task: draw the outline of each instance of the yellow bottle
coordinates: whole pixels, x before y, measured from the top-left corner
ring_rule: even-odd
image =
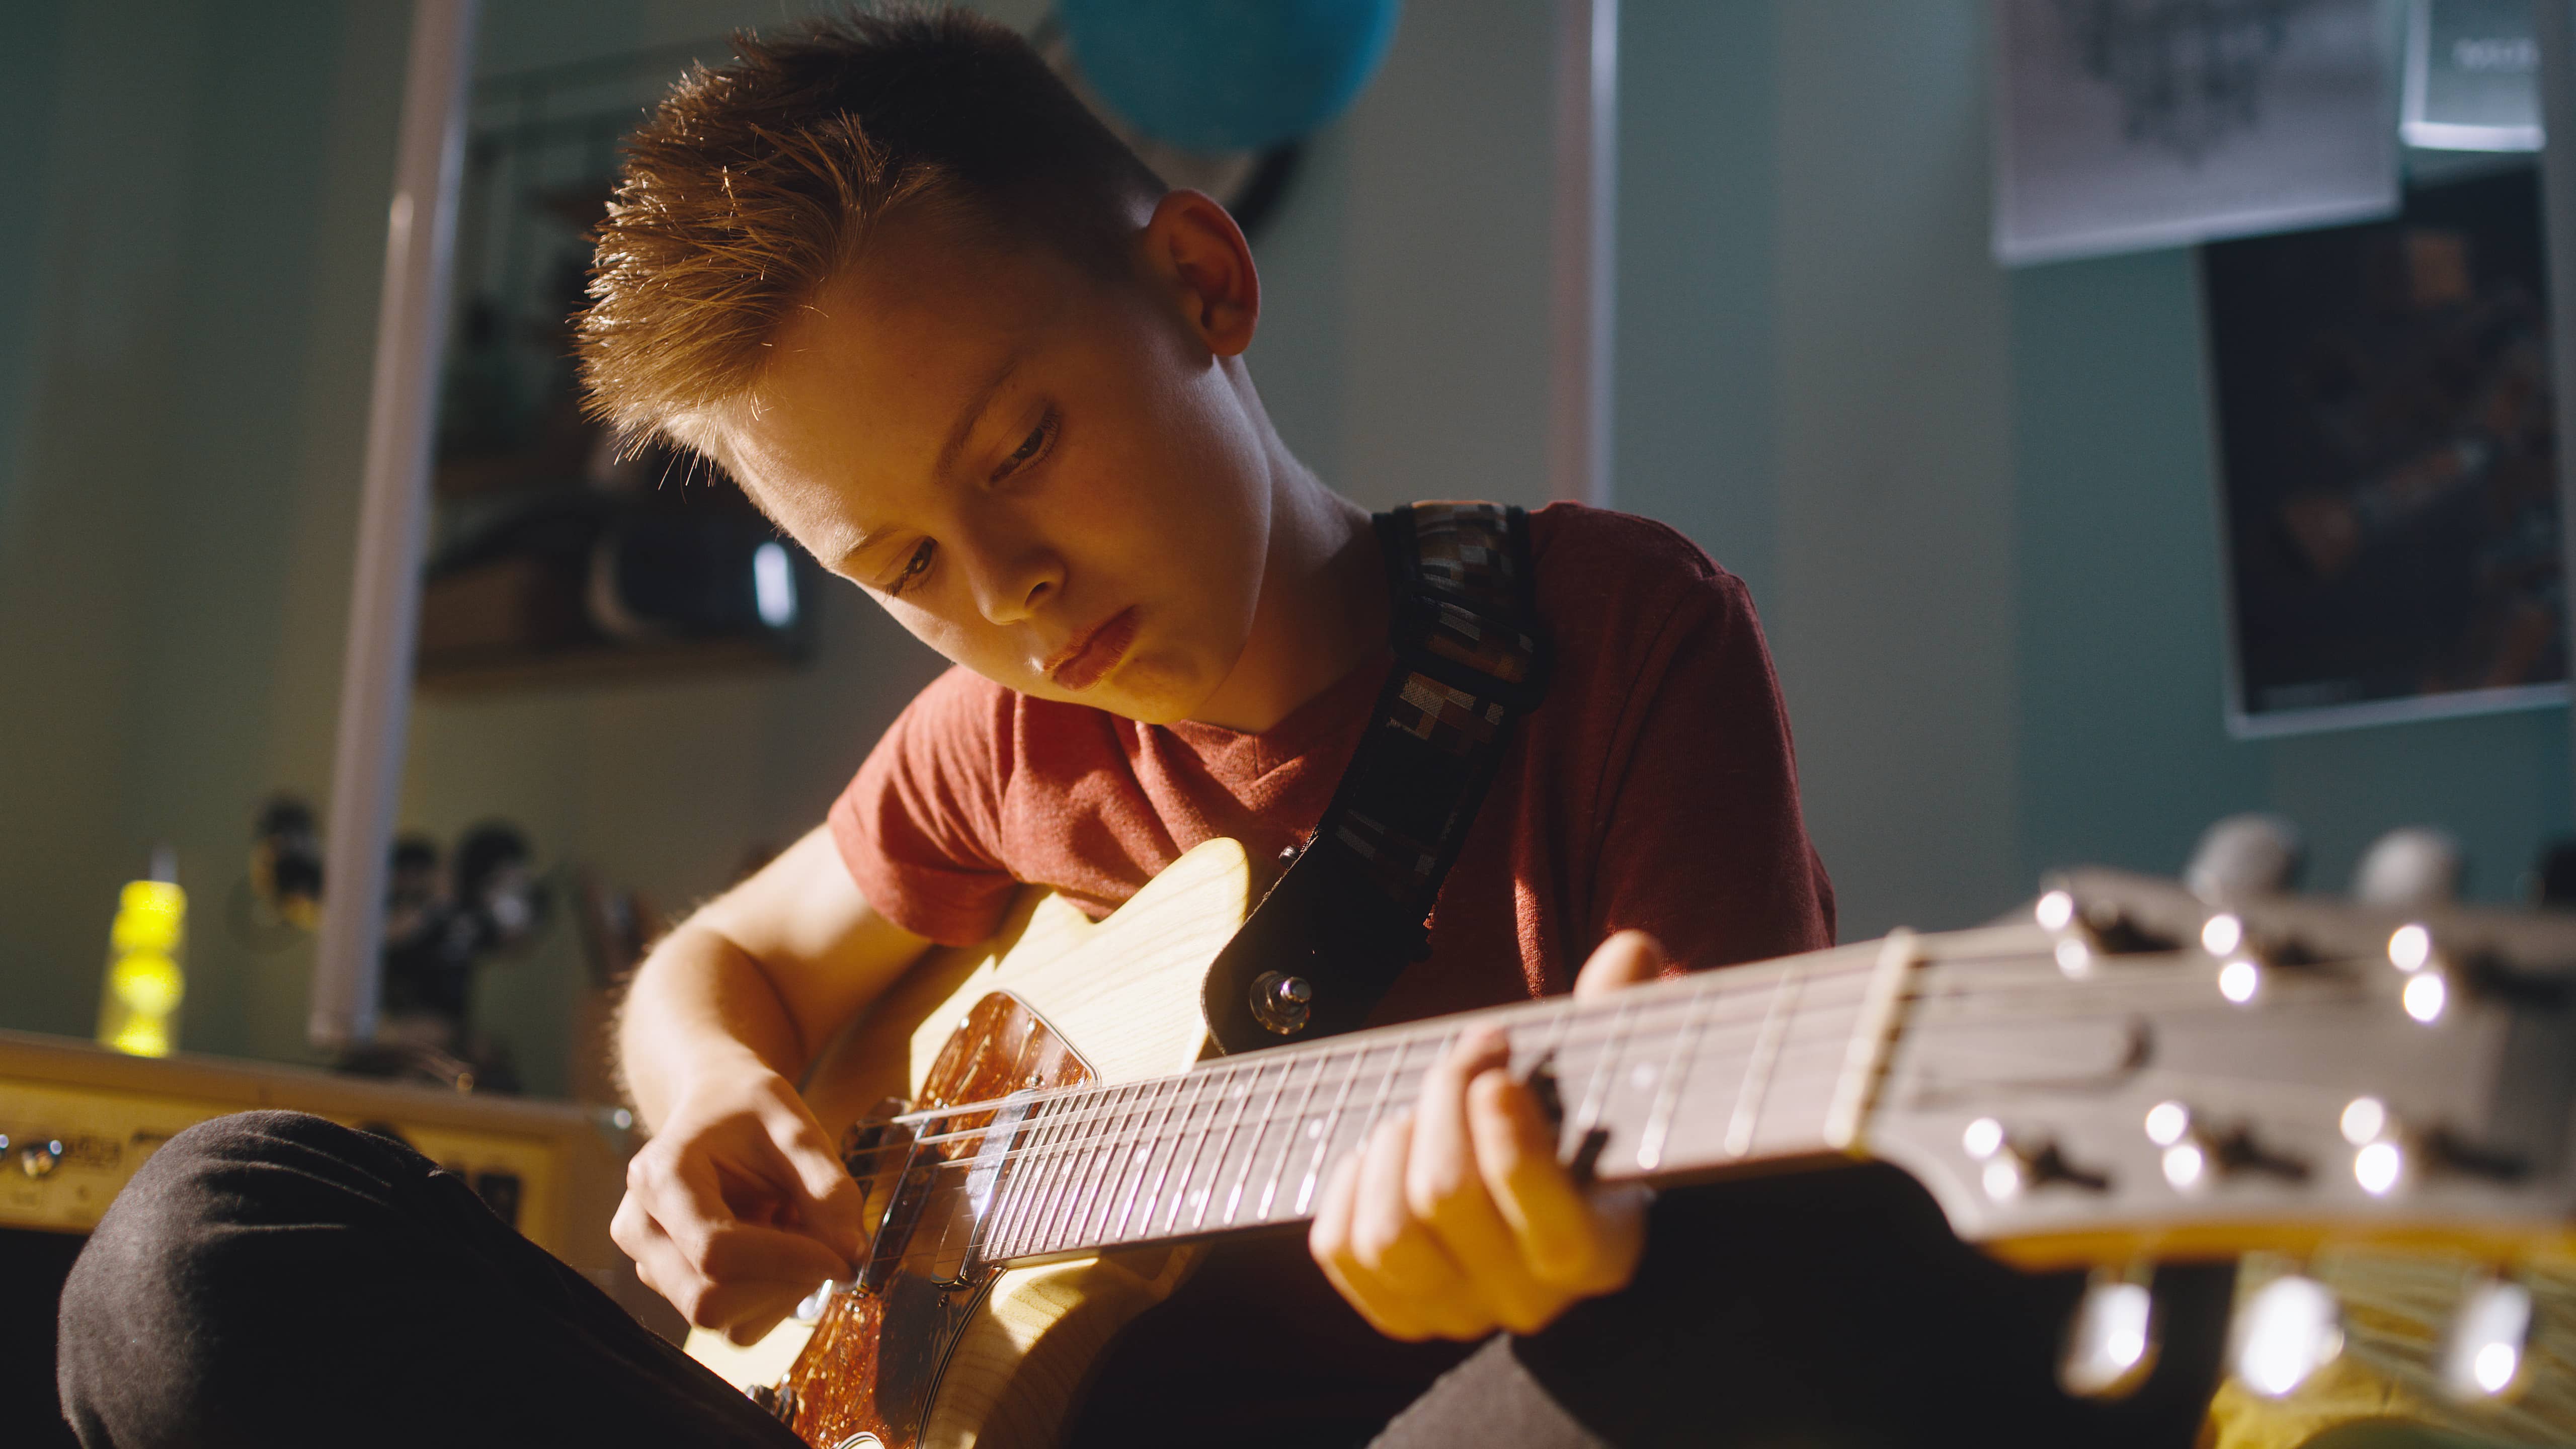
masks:
[[[185,895],[161,860],[156,859],[153,879],[133,881],[123,886],[112,928],[98,1021],[97,1041],[128,1055],[160,1057],[170,1054],[178,1036],[178,1011],[184,996]]]

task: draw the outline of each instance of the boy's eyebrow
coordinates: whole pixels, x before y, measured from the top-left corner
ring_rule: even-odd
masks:
[[[944,479],[948,476],[956,456],[996,394],[1024,359],[1029,349],[1024,341],[1017,345],[970,399],[949,432],[934,466],[934,478]]]

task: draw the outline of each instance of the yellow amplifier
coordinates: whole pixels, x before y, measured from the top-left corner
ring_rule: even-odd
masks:
[[[184,1055],[155,1059],[124,1056],[73,1039],[0,1031],[0,1228],[85,1234],[154,1149],[187,1126],[229,1113],[266,1108],[294,1109],[396,1136],[465,1179],[496,1213],[636,1311],[651,1305],[606,1230],[623,1188],[624,1161],[631,1151],[631,1117],[621,1109],[467,1095],[286,1067]]]

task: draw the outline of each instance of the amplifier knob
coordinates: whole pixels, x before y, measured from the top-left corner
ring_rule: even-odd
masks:
[[[63,1154],[63,1143],[58,1139],[37,1142],[29,1142],[18,1151],[18,1165],[22,1173],[30,1179],[42,1179],[51,1175],[59,1165]]]

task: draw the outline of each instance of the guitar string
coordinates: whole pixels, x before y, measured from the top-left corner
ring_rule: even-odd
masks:
[[[1526,1012],[1526,1007],[1558,1008],[1545,1014],[1555,1017],[1566,1046],[1578,1046],[1605,1039],[1599,1035],[1586,1039],[1570,1038],[1575,1027],[1609,1022],[1613,1031],[1630,1014],[1687,1012],[1694,1002],[1709,999],[1749,1004],[1757,998],[1767,1003],[1774,981],[1692,981],[1705,991],[1656,995],[1652,1000],[1584,1004],[1591,1009],[1565,1010],[1564,999],[1517,1005],[1505,1011]],[[1004,1101],[1017,1100],[1034,1116],[1086,1111],[1103,1104],[1124,1087],[1136,1085],[1095,1083],[922,1109],[888,1119],[905,1126],[996,1111]],[[1400,1027],[1303,1047],[1291,1054],[1273,1050],[1214,1060],[1174,1076],[1247,1070],[1253,1065],[1351,1056],[1362,1050],[1382,1050],[1397,1039],[1416,1041],[1459,1032],[1461,1027],[1427,1025]],[[1865,987],[1866,970],[1846,970],[1810,978],[1809,987],[1841,985]],[[979,1134],[980,1126],[945,1132],[917,1132],[908,1140],[926,1145]],[[1719,1013],[1712,1022],[1742,1019],[1737,1013]],[[1493,1020],[1491,1024],[1510,1034],[1508,1024]]]
[[[1656,1044],[1665,1042],[1691,1020],[1691,1001],[1659,1003],[1649,1010],[1683,1018],[1678,1025],[1612,1023],[1612,1030],[1577,1038],[1566,1029],[1549,1049],[1561,1057],[1608,1043],[1615,1036]],[[1115,1106],[1060,1100],[1055,1103],[1034,1103],[1024,1097],[1013,1104],[1024,1107],[1030,1120],[1080,1120],[1115,1131],[1102,1120],[1120,1115]],[[1748,1027],[1757,1028],[1768,1010],[1760,1012],[1706,1013],[1697,1026],[1729,1034]],[[1352,1068],[1361,1054],[1355,1049],[1339,1053],[1306,1055],[1283,1064],[1290,1071],[1311,1063],[1329,1075],[1335,1067]],[[908,1143],[925,1147],[979,1140],[988,1130],[980,1125],[910,1138]],[[1184,1081],[1236,1072],[1266,1071],[1274,1064],[1252,1057],[1235,1066],[1198,1070],[1155,1081]],[[1079,1149],[1098,1139],[1094,1136],[1069,1136],[1046,1144],[1044,1150],[1059,1155]],[[1369,1052],[1389,1050],[1394,1041],[1371,1042]],[[1416,1046],[1433,1037],[1427,1034],[1412,1036],[1405,1045]],[[1827,1013],[1811,1007],[1809,1021],[1824,1020]],[[884,1150],[900,1150],[908,1144],[899,1139]],[[1846,1004],[1850,1012],[1857,1012],[1856,1000]],[[1023,1154],[1031,1150],[1024,1144],[1013,1151]],[[1848,1043],[1837,1037],[1837,1048]]]
[[[1980,954],[1976,957],[1936,957],[1918,967],[1921,973],[1937,968],[1937,983],[1908,987],[1905,1000],[1937,1000],[1982,985],[1972,977],[2010,974],[2014,981],[1973,992],[1973,1006],[2016,1006],[2036,994],[2064,1001],[2048,1018],[2103,1016],[2161,1003],[2177,995],[2201,995],[2214,986],[2205,972],[2177,972],[2159,967],[2151,978],[2136,967],[2117,967],[2116,974],[2084,981],[2084,1000],[2064,1000],[2066,978],[2047,957],[2015,954]],[[1562,997],[1499,1008],[1496,1016],[1532,1016],[1546,1010],[1558,1030],[1595,1020],[1625,1003],[1594,1003],[1570,1007]],[[1074,1083],[1019,1095],[1037,1113],[1067,1098],[1108,1098],[1119,1083]],[[998,1109],[1000,1097],[966,1104],[945,1104],[894,1115],[895,1124],[923,1124]],[[1765,995],[1779,985],[1786,972],[1764,972],[1755,980],[1741,980],[1747,973],[1719,967],[1684,980],[1731,976],[1725,995]],[[2275,975],[2300,991],[2358,985],[2347,977],[2317,977],[2315,967],[2275,967]],[[1807,988],[1874,975],[1870,964],[1848,964],[1828,972],[1807,972]],[[1358,1035],[1295,1048],[1297,1057],[1360,1050]],[[1278,1060],[1281,1052],[1256,1052],[1194,1067],[1192,1071],[1225,1069],[1249,1060]],[[1640,1006],[1642,1011],[1682,1011],[1690,997],[1676,992]],[[1368,1033],[1380,1045],[1407,1031],[1402,1025]],[[921,1142],[938,1142],[949,1135],[932,1132],[913,1137]],[[1513,1022],[1491,1017],[1488,1024],[1509,1031]],[[1436,1033],[1427,1026],[1412,1032],[1414,1039]],[[2102,1006],[2101,995],[2112,995],[2112,1006]]]
[[[1038,1243],[1014,1244],[1004,1240],[988,1254],[970,1256],[968,1261],[976,1267],[997,1268],[1041,1258],[1202,1236],[1196,1225],[1188,1232],[1154,1230],[1119,1238],[1068,1238],[1060,1235]],[[1830,1106],[1839,1071],[1818,1071],[1800,1082],[1779,1084],[1784,1090],[1774,1093],[1775,1101],[1802,1100],[1806,1111],[1820,1122]],[[950,1178],[925,1189],[921,1219],[933,1219],[942,1207],[953,1208],[966,1189],[962,1180]],[[1275,1217],[1264,1214],[1243,1222],[1226,1224],[1215,1231],[1284,1227],[1309,1219],[1310,1212],[1292,1209]],[[896,1254],[891,1265],[903,1270],[937,1258],[940,1244],[915,1242]],[[1792,1156],[1821,1155],[1825,1150],[1820,1142],[1813,1147],[1785,1154]],[[939,1169],[970,1167],[972,1162],[962,1159],[938,1163]],[[1344,1151],[1361,1150],[1356,1139]]]
[[[1198,1163],[1207,1159],[1209,1140],[1214,1136],[1218,1118],[1216,1110],[1202,1113],[1196,1105],[1162,1124],[1159,1135],[1149,1144],[1151,1152],[1162,1161],[1165,1173],[1182,1152],[1189,1152],[1193,1173]],[[1390,1059],[1383,1073],[1377,1100],[1384,1106],[1401,1081],[1401,1095],[1407,1102],[1418,1096],[1421,1078],[1428,1069],[1410,1066],[1411,1049],[1423,1043],[1408,1043],[1400,1059]],[[1812,1059],[1793,1068],[1802,1078],[1811,1074],[1816,1080],[1830,1083],[1837,1078],[1836,1065],[1840,1061],[1842,1042],[1830,1039],[1805,1042],[1800,1054]],[[1026,1160],[1001,1183],[1000,1191],[1009,1195],[1016,1179],[1023,1196],[1046,1185],[1042,1178],[1032,1178]],[[1119,1231],[1079,1234],[1085,1237],[1127,1240],[1168,1234],[1177,1214],[1176,1208],[1168,1215],[1163,1233],[1132,1234],[1125,1231],[1126,1224],[1134,1220],[1134,1214],[1122,1215]],[[1283,1154],[1270,1163],[1270,1192],[1285,1182],[1290,1170],[1288,1165],[1297,1134],[1293,1134],[1289,1143],[1283,1145]],[[1310,1131],[1318,1136],[1319,1156],[1327,1154],[1344,1139],[1337,1128],[1328,1136],[1321,1135],[1326,1124],[1309,1121]],[[1258,1142],[1245,1153],[1237,1178],[1246,1180],[1262,1167]],[[952,1168],[962,1171],[992,1160],[982,1155],[942,1160],[933,1170]],[[1021,1251],[1022,1233],[1007,1231],[995,1234],[993,1239],[1011,1251]],[[1366,1069],[1342,1074],[1339,1083],[1345,1092],[1358,1078],[1376,1073]],[[1218,1158],[1213,1169],[1221,1174],[1232,1149],[1228,1143],[1225,1155]],[[1362,1130],[1350,1138],[1355,1143],[1364,1142],[1371,1123],[1362,1123]],[[1703,1097],[1715,1097],[1722,1088],[1708,1088],[1699,1093]],[[1665,1084],[1657,1082],[1652,1085],[1660,1102]],[[1256,1210],[1256,1219],[1267,1218],[1267,1207]],[[1097,1191],[1096,1185],[1086,1185],[1085,1192]],[[1283,1073],[1282,1090],[1290,1074]],[[1172,1147],[1168,1154],[1163,1151],[1166,1142]],[[1823,1056],[1821,1066],[1811,1060]],[[1060,1233],[1052,1241],[1066,1240]],[[1822,1101],[1811,1105],[1821,1108]]]
[[[1202,1122],[1195,1101],[1169,1125],[1173,1134],[1174,1156],[1181,1150],[1181,1143],[1195,1133],[1200,1139],[1193,1157],[1191,1171],[1195,1172],[1197,1163],[1204,1158],[1206,1150],[1206,1129],[1213,1121]],[[2205,1000],[2211,986],[2206,980],[2194,981],[2190,980],[2174,981],[2169,979],[2155,982],[2133,981],[2128,984],[2134,988],[2140,988],[2159,996],[2171,994],[2176,991],[2187,991]],[[2027,970],[2028,957],[2015,956],[2010,958],[1967,958],[1937,963],[1945,968],[1944,977],[1955,977],[1974,967],[2017,966]],[[1288,1084],[1292,1081],[1299,1062],[1285,1062],[1258,1062],[1253,1064],[1255,1075],[1246,1086],[1247,1106],[1249,1093],[1257,1088],[1258,1073],[1267,1071],[1272,1064],[1282,1066],[1280,1087],[1273,1092],[1274,1106],[1278,1097],[1284,1094]],[[1418,1036],[1411,1040],[1383,1043],[1384,1048],[1393,1049],[1397,1054],[1397,1060],[1390,1063],[1390,1084],[1395,1071],[1399,1069],[1402,1058],[1410,1055],[1411,1048],[1420,1044],[1423,1038]],[[1182,1078],[1166,1079],[1176,1085],[1193,1077],[1200,1078],[1198,1095],[1203,1097],[1207,1086],[1219,1074],[1212,1072],[1185,1074]],[[1258,1140],[1247,1154],[1238,1178],[1248,1180],[1250,1173],[1258,1168]],[[1317,1054],[1309,1058],[1319,1071],[1328,1070],[1333,1064],[1331,1055],[1350,1056],[1348,1048],[1358,1044],[1345,1044],[1345,1052],[1336,1054]],[[1577,1014],[1561,1012],[1555,1015],[1555,1026],[1560,1033],[1569,1033],[1577,1018]],[[2059,1012],[2046,1013],[2051,1017],[2062,1019],[2086,1014],[2099,1015],[2112,1015],[2120,1012]],[[1688,1004],[1687,999],[1684,1003],[1660,1002],[1645,1004],[1652,1010]],[[1152,1151],[1159,1152],[1164,1140],[1158,1131],[1150,1144]],[[1918,999],[1926,995],[1936,996],[1946,994],[1936,990],[1928,993],[1922,992],[1908,993]],[[946,1115],[961,1115],[966,1108],[942,1109]],[[1267,1127],[1273,1119],[1273,1113],[1265,1108],[1263,1126]],[[2134,1010],[2138,1003],[2134,999],[2121,1003],[2126,1009]],[[1177,1208],[1167,1214],[1167,1228],[1177,1215]],[[1047,1114],[1058,1119],[1084,1114]],[[1222,1172],[1225,1160],[1221,1155],[1215,1170]],[[1354,1066],[1364,1063],[1366,1051],[1358,1058],[1354,1059]],[[960,1165],[971,1165],[973,1159],[958,1159]],[[1171,1156],[1166,1156],[1164,1170],[1168,1173]],[[1704,999],[1703,993],[1692,993],[1692,999]],[[1781,983],[1775,979],[1770,985],[1776,990]],[[1374,1044],[1366,1050],[1372,1052],[1380,1047]],[[2043,980],[2042,986],[2056,986]],[[1344,1082],[1345,1094],[1350,1083]],[[1127,1219],[1122,1218],[1122,1231]],[[1302,1120],[1293,1116],[1290,1121]],[[1205,1218],[1202,1210],[1199,1221]],[[1987,1024],[2001,1024],[1991,1020]],[[2133,998],[2137,994],[2134,989],[2131,994]],[[1026,1151],[1025,1146],[1015,1150]],[[961,1133],[957,1136],[973,1135]],[[1310,1094],[1313,1084],[1309,1083]]]
[[[1743,968],[1717,968],[1681,979],[1651,983],[1607,999],[1580,1001],[1563,997],[1519,1002],[1489,1010],[1483,1020],[1500,1027],[1512,1019],[1542,1015],[1597,1019],[1641,997],[1650,1005],[1676,1006],[1689,994],[1679,988],[1719,985],[1725,995],[1752,995],[1767,989],[1779,973],[1769,968],[1781,963],[1759,963]],[[1422,1037],[1459,1029],[1444,1018],[1428,1022],[1399,1024],[1312,1043],[1289,1045],[1214,1060],[1192,1070],[1218,1069],[1256,1059],[1274,1061],[1357,1050],[1363,1041],[1381,1046],[1399,1036]],[[899,1125],[915,1126],[996,1106],[1000,1098],[976,1103],[941,1104],[901,1113],[886,1120]],[[1041,1105],[1072,1096],[1107,1094],[1120,1084],[1090,1082],[1041,1089],[1023,1094],[1021,1100]],[[1856,962],[1810,976],[1813,982],[1855,980],[1873,975],[1879,969],[1873,962]]]
[[[1108,1136],[1126,1138],[1121,1119],[1133,1118],[1130,1104],[1115,1101],[1118,1095],[1152,1083],[1130,1083],[1106,1089],[1098,1103],[1057,1102],[1055,1111],[1039,1110],[1048,1104],[1023,1097],[1014,1102],[1028,1110],[1028,1119],[1047,1122],[1059,1135],[1015,1144],[1010,1153],[1015,1159],[1076,1153]],[[1281,1066],[1283,1089],[1300,1065],[1313,1065],[1325,1073],[1358,1060],[1356,1043],[1338,1054],[1307,1054],[1287,1061],[1262,1061],[1256,1057],[1222,1067],[1198,1070],[1153,1082],[1185,1082]],[[2038,1021],[2060,1022],[2131,1015],[2143,1004],[2134,992],[2111,1008],[1989,1015],[1972,1024],[1983,1027],[2009,1026]],[[980,1125],[889,1144],[879,1152],[909,1151],[911,1146],[980,1140],[988,1129]],[[1616,1033],[1650,1045],[1669,1034],[1659,1025],[1572,1040],[1567,1045],[1577,1048],[1605,1043]],[[2158,995],[2185,993],[2206,1000],[2213,994],[2206,983],[2180,982],[2144,986]],[[942,1116],[988,1115],[1009,1099],[942,1109]],[[1730,1031],[1757,1019],[1751,1014],[1712,1017],[1700,1024]],[[1685,1024],[1672,1031],[1688,1031],[1688,1000],[1653,1003],[1649,1011],[1685,1014]],[[1938,991],[1907,993],[1909,1001],[1941,1000],[1951,993]],[[1575,1019],[1560,1015],[1557,1034],[1569,1038]],[[1819,1013],[1803,1004],[1798,1014],[1811,1020]],[[1369,1051],[1389,1049],[1392,1042],[1370,1043]],[[1264,1109],[1264,1122],[1279,1120],[1274,1109]],[[1090,1135],[1069,1135],[1084,1128],[1100,1129]],[[1188,1117],[1193,1131],[1199,1120],[1194,1110]],[[2238,1008],[2211,1004],[2213,1012]]]
[[[2063,997],[2071,984],[2087,988],[2069,1010],[2050,1012],[2047,1019],[2059,1020],[2110,1014],[2158,1004],[2170,997],[2213,992],[2214,984],[2205,972],[2175,976],[2160,967],[2152,981],[2134,966],[2117,968],[2125,979],[2107,976],[2071,983],[2048,957],[2011,953],[1931,959],[1917,967],[1917,974],[1937,970],[1940,979],[1929,987],[1915,986],[1902,993],[1908,1002],[1958,995],[1978,983],[1959,979],[1977,973],[2012,972],[2012,983],[1976,991],[1974,1004],[1986,1008],[2037,995]],[[1546,1011],[1567,1027],[1606,1015],[1617,999],[1570,1006],[1565,998],[1501,1007],[1487,1023],[1508,1031],[1509,1023],[1495,1018]],[[900,1125],[920,1124],[996,1110],[1003,1098],[937,1106],[896,1115],[889,1120]],[[1082,1083],[1021,1094],[1019,1100],[1031,1104],[1033,1113],[1070,1097],[1105,1098],[1123,1084]],[[1808,975],[1806,989],[1873,976],[1877,967],[1860,963]],[[1730,984],[1726,996],[1764,996],[1776,988],[1783,973],[1765,970],[1759,979]],[[1349,1037],[1293,1048],[1298,1057],[1358,1050],[1360,1038]],[[2272,970],[2293,986],[2355,984],[2298,975],[2318,968],[2294,967]],[[1279,1048],[1195,1067],[1191,1072],[1223,1071],[1244,1061],[1281,1058]],[[1647,1011],[1684,1009],[1690,997],[1673,994],[1640,1006]],[[914,1141],[933,1142],[979,1130],[965,1128],[961,1134],[917,1133]],[[2107,992],[2118,995],[2117,1005],[2103,1007],[2089,1001]],[[1702,977],[1742,976],[1726,968],[1713,968]],[[1377,1029],[1388,1034],[1379,1045],[1406,1031],[1402,1026]],[[1422,1028],[1410,1033],[1417,1039],[1435,1032]]]
[[[1179,1114],[1166,1114],[1169,1118],[1150,1144],[1151,1152],[1162,1156],[1164,1173],[1168,1174],[1170,1164],[1184,1151],[1190,1152],[1191,1172],[1195,1173],[1198,1164],[1206,1159],[1209,1138],[1217,1121],[1214,1110],[1202,1115],[1199,1104],[1205,1099],[1207,1085],[1214,1080],[1213,1074],[1199,1074],[1207,1079],[1198,1083],[1197,1099]],[[1425,1044],[1421,1038],[1386,1046],[1398,1054],[1388,1063],[1386,1080],[1381,1086],[1381,1099],[1399,1076],[1404,1075],[1405,1059],[1411,1056],[1413,1048]],[[1167,1210],[1165,1228],[1159,1232],[1131,1235],[1124,1231],[1128,1218],[1122,1218],[1120,1233],[1100,1235],[1113,1240],[1148,1240],[1154,1237],[1168,1235],[1177,1218],[1178,1206]],[[1290,1082],[1294,1080],[1297,1063],[1258,1063],[1261,1072],[1273,1065],[1282,1065],[1280,1084],[1272,1093],[1274,1103],[1283,1096]],[[1237,1175],[1239,1181],[1248,1181],[1249,1176],[1260,1167],[1259,1143],[1257,1139],[1244,1157]],[[1342,1085],[1345,1095],[1352,1082],[1367,1071],[1365,1060],[1345,1057],[1340,1064],[1354,1068],[1344,1073]],[[1308,1084],[1309,1095],[1324,1071],[1337,1064],[1332,1058],[1308,1058],[1308,1064],[1318,1069]],[[1237,1126],[1244,1112],[1249,1110],[1249,1096],[1258,1090],[1258,1077],[1254,1076],[1245,1083],[1244,1100],[1237,1113]],[[954,1166],[962,1170],[974,1168],[982,1159],[962,1157],[941,1162],[939,1168]],[[1830,1039],[1806,1042],[1803,1049],[1809,1054],[1830,1050],[1838,1044]],[[1285,1155],[1272,1166],[1273,1189],[1287,1174]],[[1214,1165],[1217,1172],[1222,1172],[1231,1150],[1230,1139]],[[1319,1152],[1329,1152],[1330,1146],[1340,1140],[1340,1134],[1336,1132],[1319,1145]],[[1831,1070],[1816,1076],[1813,1080],[1830,1083],[1837,1078]],[[1256,1214],[1256,1220],[1267,1219],[1267,1202]],[[1418,1093],[1420,1069],[1416,1069],[1416,1080],[1407,1086]],[[1173,1148],[1169,1154],[1162,1154],[1167,1139]],[[1203,1208],[1193,1227],[1205,1221]],[[1668,1077],[1664,1086],[1658,1088],[1659,1095],[1670,1087]],[[1739,1155],[1730,1141],[1730,1156]],[[1272,1117],[1271,1111],[1265,1108],[1265,1120]],[[1300,1116],[1287,1119],[1292,1122],[1304,1119]],[[1365,1140],[1365,1129],[1356,1140]],[[1027,1170],[1024,1164],[1020,1171],[1024,1176]],[[1775,1075],[1779,1063],[1773,1062]],[[2205,1074],[2189,1074],[2197,1078]],[[2233,1080],[2225,1077],[2212,1080]],[[1011,1235],[1002,1235],[1005,1242]],[[1187,1079],[1167,1079],[1175,1082]],[[1730,1132],[1730,1139],[1737,1134]]]
[[[1112,1106],[1104,1111],[1064,1109],[1037,1118],[1077,1123],[1077,1127],[1050,1139],[1015,1143],[1006,1154],[1011,1163],[1024,1163],[1019,1172],[1028,1177],[1027,1160],[1060,1160],[1106,1140],[1134,1141],[1137,1135],[1123,1128],[1123,1119],[1131,1119],[1132,1113]],[[1620,1031],[1622,1041],[1668,1044],[1685,1031],[1710,1037],[1710,1055],[1717,1055],[1726,1044],[1749,1029],[1759,1031],[1763,1018],[1742,1015],[1710,1034],[1710,1026],[1718,1026],[1705,1015],[1692,1022],[1686,1015],[1682,1029],[1668,1031],[1660,1026]],[[1356,1054],[1315,1058],[1319,1081],[1363,1075],[1371,1069]],[[1150,1136],[1158,1145],[1167,1132],[1197,1132],[1207,1126],[1196,1109],[1166,1122],[1156,1122]],[[950,1142],[982,1142],[990,1127],[976,1127],[925,1137],[919,1145],[946,1145]],[[1834,1031],[1824,1031],[1824,1039],[1807,1039],[1805,1049],[1845,1049],[1848,1040],[1836,1023]],[[1169,1083],[1186,1083],[1190,1080],[1216,1080],[1218,1073],[1189,1073],[1178,1078],[1158,1078]],[[1610,1043],[1610,1036],[1598,1036],[1590,1042],[1576,1042],[1574,1048]],[[1595,1124],[1597,1106],[1579,1120],[1585,1130]],[[1423,1038],[1401,1044],[1407,1057],[1425,1042]],[[1288,1122],[1301,1122],[1311,1111],[1288,1115]],[[1378,1044],[1370,1053],[1393,1048],[1395,1044]],[[1600,1087],[1587,1092],[1587,1102],[1600,1095]],[[891,1142],[886,1151],[902,1150],[902,1142]],[[1265,1111],[1265,1116],[1278,1122],[1276,1111]],[[1288,1074],[1296,1070],[1296,1062],[1288,1062]],[[1271,1062],[1254,1062],[1263,1071]]]

